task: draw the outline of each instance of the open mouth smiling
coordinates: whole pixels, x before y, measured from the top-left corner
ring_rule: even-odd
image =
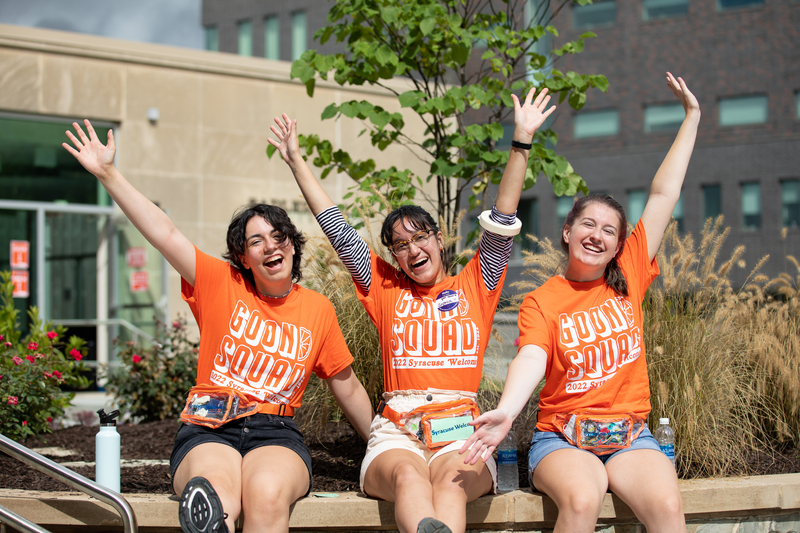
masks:
[[[584,249],[593,253],[601,253],[604,251],[597,246],[590,243],[587,243],[583,245]]]
[[[274,269],[278,268],[282,266],[283,260],[283,256],[276,256],[269,258],[263,263],[266,268],[270,269]]]
[[[417,261],[410,264],[413,269],[417,269],[422,267],[428,262],[428,258],[422,258]]]

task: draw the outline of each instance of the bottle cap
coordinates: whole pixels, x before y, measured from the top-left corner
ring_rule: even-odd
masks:
[[[670,424],[669,423],[669,418],[659,418],[659,424],[666,425]]]
[[[102,408],[96,412],[98,413],[100,420],[100,426],[116,426],[116,419],[120,414],[119,410],[115,410],[110,413],[106,414]]]

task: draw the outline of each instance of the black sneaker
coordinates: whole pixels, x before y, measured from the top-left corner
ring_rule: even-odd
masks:
[[[434,518],[425,518],[418,523],[417,533],[452,533],[451,529],[446,525],[442,522]]]
[[[195,477],[189,481],[184,489],[180,499],[179,516],[180,525],[185,533],[230,533],[224,521],[227,516],[223,511],[221,501],[208,480],[202,477]]]

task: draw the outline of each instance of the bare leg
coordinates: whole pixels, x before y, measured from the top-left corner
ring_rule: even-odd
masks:
[[[293,450],[280,446],[262,446],[245,455],[242,465],[242,504],[244,512],[243,533],[285,533],[289,531],[289,513],[291,504],[306,494],[309,487],[308,471],[304,462]]]
[[[234,531],[234,524],[241,512],[242,458],[238,451],[227,445],[216,443],[205,443],[192,448],[181,461],[176,471],[173,486],[176,494],[180,495],[186,485],[193,477],[200,476],[206,478],[211,484],[220,499],[224,512],[229,515],[225,521],[230,531]]]
[[[429,468],[423,458],[406,450],[395,449],[384,452],[377,456],[368,467],[364,480],[364,489],[371,496],[395,503],[395,517],[400,533],[415,533],[419,523],[423,518],[435,516]]]
[[[559,511],[553,533],[593,533],[601,510],[604,497],[608,487],[608,481],[604,465],[595,455],[576,449],[559,449],[543,457],[534,472],[533,481],[536,487],[553,499]]]
[[[480,461],[474,465],[465,465],[462,457],[455,450],[436,458],[430,466],[433,495],[434,517],[446,524],[455,533],[464,533],[466,526],[466,504],[489,492],[492,487],[492,477],[484,463]]]
[[[610,490],[628,504],[650,533],[686,532],[681,495],[675,470],[672,464],[663,453],[655,450],[644,449],[629,451],[618,455],[608,461],[606,468]]]

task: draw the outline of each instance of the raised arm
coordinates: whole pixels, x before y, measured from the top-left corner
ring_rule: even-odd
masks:
[[[314,216],[328,208],[335,205],[319,183],[308,165],[301,155],[297,134],[297,120],[291,120],[285,112],[281,118],[275,117],[276,126],[271,126],[271,130],[275,135],[277,140],[269,138],[268,142],[277,148],[284,160],[290,168],[301,191]]]
[[[547,108],[550,98],[545,87],[533,101],[534,89],[529,91],[522,106],[516,95],[512,94],[514,105],[515,128],[513,140],[526,144],[530,144],[536,131],[556,108],[556,106]],[[516,211],[526,174],[528,162],[529,150],[511,147],[509,157],[498,191],[495,206],[501,213],[512,214]]]
[[[123,176],[114,165],[115,145],[113,132],[109,129],[107,145],[102,145],[89,121],[84,119],[87,135],[77,122],[73,123],[78,137],[69,131],[65,133],[74,146],[62,142],[63,147],[77,159],[85,169],[95,176],[133,224],[142,234],[167,260],[186,281],[194,285],[196,269],[195,250],[192,244],[175,226],[165,213],[133,187]]]
[[[657,253],[666,228],[670,221],[673,210],[678,200],[694,146],[701,114],[698,102],[681,77],[676,78],[668,71],[667,76],[667,85],[681,102],[685,111],[685,118],[675,139],[667,155],[658,170],[652,182],[649,197],[641,218],[647,237],[649,258],[651,262]]]
[[[545,374],[548,354],[540,347],[535,345],[523,345],[509,366],[506,380],[501,398],[496,409],[483,414],[470,423],[477,428],[458,452],[462,454],[467,453],[463,463],[475,464],[480,457],[485,463],[510,429],[513,422],[525,406]]]

